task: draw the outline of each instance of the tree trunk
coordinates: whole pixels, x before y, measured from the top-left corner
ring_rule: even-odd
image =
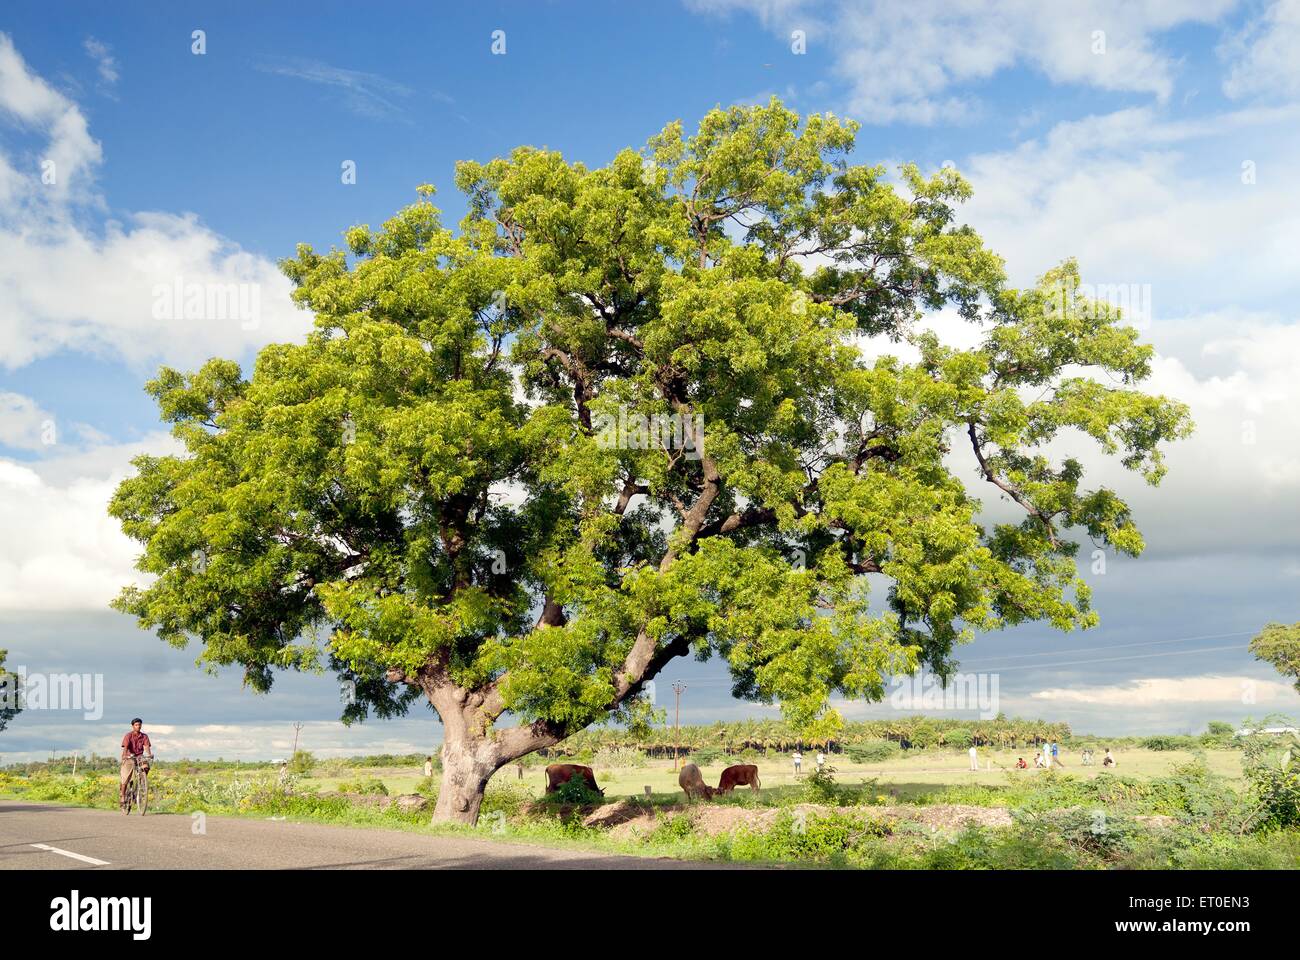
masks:
[[[474,740],[464,737],[454,739],[447,737],[442,748],[443,776],[432,819],[433,823],[459,823],[474,826],[477,822],[487,783],[501,764],[497,758],[493,743],[484,739]]]

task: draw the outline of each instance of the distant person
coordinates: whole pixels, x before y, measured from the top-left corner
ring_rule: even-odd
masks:
[[[968,753],[969,757],[971,771],[978,771],[978,755],[976,746],[972,745],[969,749]]]
[[[1028,765],[1023,757],[1019,757],[1015,766],[1019,769],[1027,769]]]
[[[1050,748],[1050,744],[1044,744],[1042,749],[1043,767],[1046,769],[1051,769],[1052,763]]]
[[[137,762],[147,772],[152,755],[151,739],[142,730],[142,719],[138,717],[131,720],[131,729],[123,738],[121,746],[119,804],[125,806],[126,788]]]
[[[1082,751],[1082,765],[1093,765],[1093,753],[1089,748]]]
[[[1043,761],[1043,757],[1041,753],[1036,753],[1034,757],[1034,764],[1035,768],[1043,768],[1045,765]]]
[[[427,756],[423,769],[425,778],[432,777],[433,771],[433,760],[432,756]]]
[[[792,756],[794,773],[797,775],[801,772],[802,755],[797,749]]]
[[[825,764],[826,760],[825,754],[819,750],[816,756],[816,764],[818,772],[820,772]]]
[[[1107,749],[1102,762],[1102,767],[1112,767],[1116,766],[1116,762],[1112,754],[1110,749]]]
[[[1050,745],[1052,760],[1055,765],[1060,765],[1059,758],[1059,746],[1057,741],[1053,740]]]

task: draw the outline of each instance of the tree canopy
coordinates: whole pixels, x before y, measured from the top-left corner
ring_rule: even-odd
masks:
[[[156,579],[123,592],[116,605],[175,645],[199,638],[204,665],[240,664],[254,689],[268,690],[276,668],[333,669],[356,688],[346,718],[397,715],[423,693],[442,717],[448,743],[470,742],[480,765],[500,764],[603,719],[639,716],[644,685],[676,656],[725,659],[737,697],[777,704],[799,728],[836,723],[831,697],[881,698],[889,674],[953,669],[955,647],[976,632],[1037,620],[1065,630],[1097,622],[1076,563],[1079,537],[1133,556],[1144,546],[1127,504],[1113,489],[1087,486],[1077,447],[1099,448],[1154,485],[1164,473],[1160,445],[1190,432],[1185,406],[1141,391],[1153,352],[1113,308],[1080,295],[1077,266],[1067,259],[1028,290],[1010,288],[1001,261],[955,213],[971,189],[957,172],[850,164],[857,125],[825,114],[801,117],[774,99],[768,105],[711,110],[688,137],[679,122],[595,169],[532,146],[456,170],[469,209],[458,228],[444,227],[430,188],[378,229],[357,225],[327,254],[303,244],[282,266],[316,323],[306,342],[265,346],[248,378],[233,361],[214,359],[192,374],[165,369],[147,386],[186,454],[139,458],[110,510],[144,547],[139,567]],[[947,345],[920,321],[940,311],[973,326],[976,347]],[[976,486],[1014,506],[1020,519],[987,521]],[[492,725],[507,709],[524,723],[506,731]]]
[[[1270,663],[1279,673],[1293,682],[1296,689],[1300,693],[1300,623],[1288,625],[1277,623],[1268,623],[1252,640],[1248,649],[1259,660]]]

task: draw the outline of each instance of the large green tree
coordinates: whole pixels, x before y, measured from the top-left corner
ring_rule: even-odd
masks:
[[[21,677],[4,669],[8,651],[0,648],[0,731],[3,731],[22,709],[22,700]]]
[[[316,325],[305,343],[266,346],[248,379],[234,362],[214,359],[190,375],[165,368],[148,386],[187,454],[139,458],[110,509],[144,548],[139,567],[157,579],[123,592],[116,605],[177,646],[197,637],[206,665],[241,664],[252,687],[266,691],[276,668],[334,669],[356,689],[344,719],[397,714],[424,697],[443,721],[445,768],[435,818],[474,823],[488,778],[501,766],[598,721],[643,716],[646,684],[677,656],[722,657],[740,698],[775,703],[804,731],[835,726],[830,697],[880,698],[890,673],[953,669],[953,648],[975,632],[1040,619],[1064,630],[1095,623],[1072,535],[1134,555],[1144,546],[1124,501],[1108,488],[1086,488],[1078,459],[1053,459],[1063,444],[1096,446],[1154,484],[1164,473],[1159,445],[1190,430],[1183,405],[1139,391],[1153,353],[1110,307],[1082,298],[1069,260],[1028,291],[1008,287],[1000,260],[954,214],[970,187],[953,169],[923,174],[847,163],[857,125],[828,116],[800,117],[775,100],[765,106],[712,110],[688,138],[679,123],[596,169],[532,147],[456,170],[469,210],[457,229],[443,227],[429,189],[380,228],[350,228],[345,249],[322,254],[303,244],[283,267]],[[959,349],[920,329],[919,318],[944,309],[981,330],[978,347]],[[1022,516],[988,524],[971,489],[982,483]],[[917,359],[866,358],[871,340]],[[870,584],[888,593],[871,606]]]
[[[1300,692],[1300,623],[1288,625],[1279,623],[1269,623],[1250,641],[1249,650],[1259,660],[1270,663],[1279,673],[1293,682],[1297,692]]]

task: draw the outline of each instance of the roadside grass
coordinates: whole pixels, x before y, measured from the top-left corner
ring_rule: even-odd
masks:
[[[381,788],[391,797],[418,792],[432,800],[437,787],[406,767],[350,767],[339,776],[279,777],[272,771],[157,769],[151,780],[151,813],[186,815],[196,813],[401,830],[424,835],[456,835],[625,855],[812,867],[919,869],[1276,869],[1300,867],[1300,829],[1244,834],[1231,830],[1242,809],[1240,766],[1166,750],[1155,764],[1129,750],[1119,772],[1072,768],[1059,772],[962,770],[960,755],[940,783],[923,782],[921,773],[948,758],[932,755],[879,764],[836,764],[835,778],[788,777],[759,765],[764,787],[759,795],[744,789],[714,799],[711,806],[769,811],[762,827],[742,821],[729,832],[710,835],[699,829],[685,809],[670,766],[596,771],[607,803],[628,799],[651,818],[652,828],[632,837],[581,822],[593,808],[541,802],[541,770],[531,769],[522,781],[507,767],[489,785],[477,828],[429,824],[430,810],[408,811],[393,803],[380,807]],[[0,771],[0,797],[116,809],[117,776],[37,773],[29,777]],[[1006,808],[1014,818],[1010,827],[936,830],[907,819],[881,817],[870,809],[885,804],[924,807],[939,803]],[[1134,819],[1143,816],[1168,818],[1159,827]],[[347,796],[334,792],[340,785],[358,791]],[[722,764],[705,774],[715,782]]]

